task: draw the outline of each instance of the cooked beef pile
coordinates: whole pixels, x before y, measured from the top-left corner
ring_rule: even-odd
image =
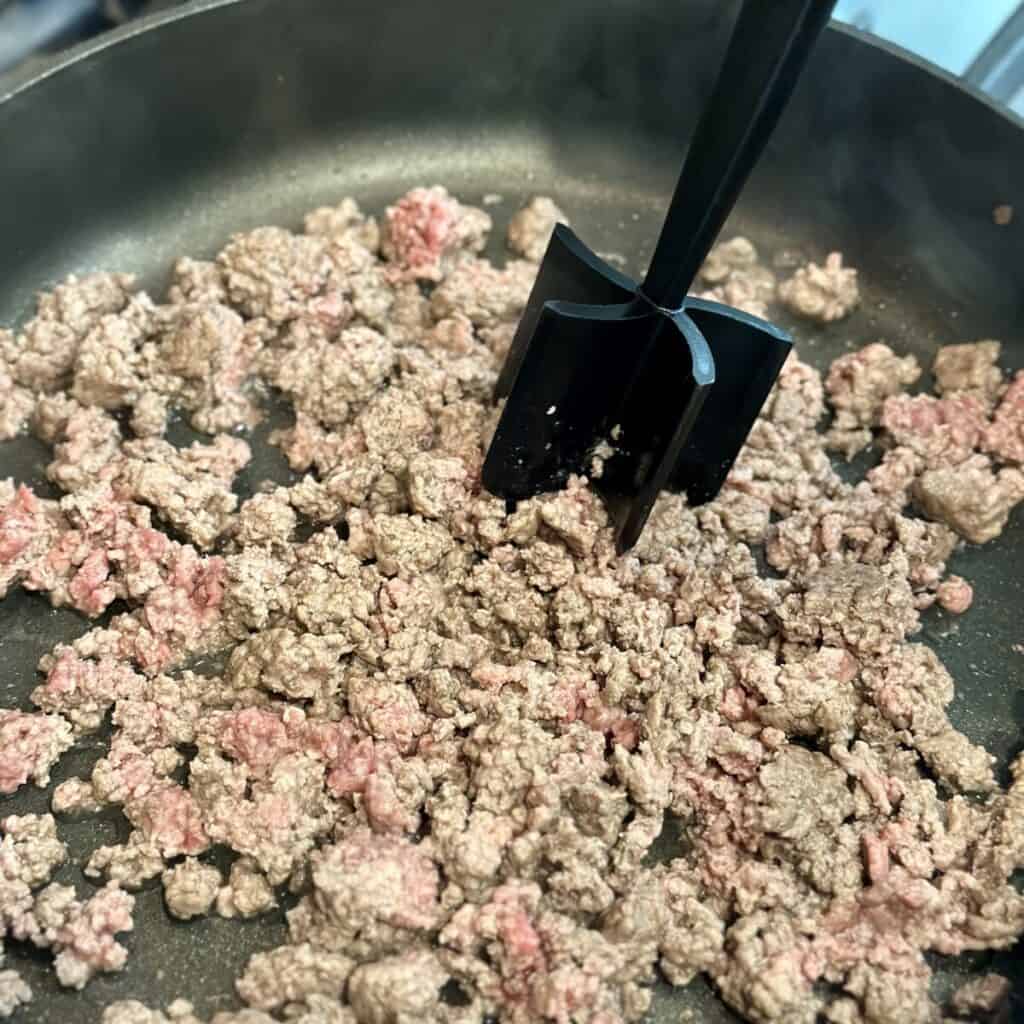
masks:
[[[825,376],[792,355],[720,498],[700,509],[663,494],[636,550],[616,558],[604,510],[584,479],[508,510],[479,486],[495,378],[559,208],[538,198],[512,220],[507,240],[516,257],[500,268],[481,256],[492,219],[436,187],[408,192],[376,223],[351,200],[310,213],[300,234],[269,226],[234,237],[213,262],[180,260],[163,303],[114,273],[72,278],[39,298],[38,313],[17,333],[0,331],[0,430],[6,439],[29,430],[53,447],[47,475],[65,494],[53,501],[12,480],[0,484],[0,593],[21,586],[101,622],[43,658],[32,712],[0,710],[0,793],[47,783],[51,767],[78,739],[112,721],[113,739],[90,777],[65,780],[52,793],[52,813],[0,819],[0,935],[52,951],[58,982],[74,988],[124,966],[136,888],[160,877],[169,915],[252,918],[292,891],[288,944],[254,955],[236,987],[248,1010],[217,1012],[212,1024],[361,1024],[640,1021],[657,972],[679,986],[703,972],[732,1007],[753,1022],[911,1024],[953,1016],[995,1020],[1008,986],[998,975],[977,976],[942,1009],[930,999],[927,954],[1009,948],[1024,929],[1024,899],[1010,879],[1024,863],[1024,756],[1000,789],[990,756],[949,723],[954,680],[916,633],[930,604],[961,614],[972,604],[971,584],[945,571],[956,545],[995,538],[1024,494],[1024,375],[1006,380],[996,340],[946,346],[935,357],[936,394],[909,394],[923,368],[878,340],[835,361]],[[702,292],[762,314],[779,304],[821,322],[840,320],[858,304],[857,275],[836,252],[780,281],[747,239],[720,243],[703,268]],[[297,475],[290,486],[269,485],[240,503],[232,486],[252,455],[243,435],[275,394],[294,407],[294,424],[272,436]],[[94,891],[48,882],[66,856],[60,821],[117,804],[132,828],[126,843],[95,848],[83,869]],[[198,1024],[184,998],[165,1008],[120,1001],[103,1012],[103,1024]],[[886,454],[858,485],[842,482],[828,451],[850,456],[872,443]],[[181,449],[163,439],[170,415],[183,417],[210,438]],[[32,997],[10,968],[0,971],[0,1017]],[[221,675],[197,674],[192,658],[223,652]],[[210,860],[218,846],[235,857],[226,877]]]

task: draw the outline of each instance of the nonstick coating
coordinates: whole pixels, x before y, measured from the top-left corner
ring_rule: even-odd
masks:
[[[704,95],[709,89],[735,8],[721,0],[526,0],[501,6],[482,0],[350,0],[233,0],[183,10],[125,29],[0,100],[0,324],[25,318],[35,289],[76,270],[136,270],[147,287],[159,289],[173,257],[212,254],[231,232],[267,223],[297,225],[302,211],[351,193],[372,211],[414,184],[441,182],[470,202],[495,192],[505,199],[492,210],[499,224],[531,193],[553,194],[590,245],[641,272]],[[1021,125],[935,71],[846,30],[828,31],[729,229],[747,232],[769,255],[787,248],[816,258],[837,247],[862,274],[864,303],[850,320],[824,330],[791,323],[801,355],[821,367],[843,352],[881,338],[929,363],[936,345],[991,336],[1003,340],[1005,366],[1024,367],[1024,135]],[[245,925],[213,918],[182,926],[165,917],[158,884],[139,895],[126,973],[96,978],[80,995],[56,988],[46,955],[8,944],[8,962],[26,976],[37,997],[17,1019],[28,1024],[92,1024],[113,998],[140,998],[155,1006],[187,996],[203,1015],[236,1005],[230,984],[252,952],[282,941],[283,911]],[[1024,719],[1022,592],[1024,518],[1018,513],[999,541],[957,552],[950,566],[977,586],[973,609],[959,619],[928,611],[923,634],[957,680],[955,724],[998,755],[1001,772],[1020,749]],[[0,706],[28,707],[37,659],[55,643],[84,633],[87,622],[34,596],[15,594],[0,602]],[[90,850],[127,832],[117,811],[59,827],[75,858],[57,877],[88,891],[79,865]],[[655,1019],[733,1020],[704,982],[683,991],[658,987]],[[0,447],[0,471],[46,489],[43,445],[23,439]],[[1013,952],[944,961],[936,988],[943,993],[967,972],[996,968],[1023,979],[1018,957]],[[100,735],[61,759],[53,781],[86,771],[106,746]],[[242,480],[241,493],[268,477],[288,479],[283,461],[265,448]],[[49,795],[30,787],[0,802],[0,814],[46,810]],[[992,208],[1014,204],[1019,216],[1006,228],[993,224]]]

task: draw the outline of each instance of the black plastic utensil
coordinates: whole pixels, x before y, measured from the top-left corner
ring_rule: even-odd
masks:
[[[705,503],[718,493],[789,353],[792,341],[782,329],[725,305],[686,297],[691,285],[778,120],[817,39],[827,23],[836,0],[744,0],[711,99],[697,127],[646,276],[640,285],[602,260],[563,224],[556,227],[495,389],[495,398],[507,399],[483,466],[482,483],[491,492],[514,502],[562,486],[572,474],[587,474],[607,504],[620,553],[637,541],[660,489],[684,490],[691,504]],[[600,475],[592,473],[594,453],[606,446]]]

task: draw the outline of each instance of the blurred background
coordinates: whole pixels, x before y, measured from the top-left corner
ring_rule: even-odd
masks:
[[[839,0],[835,15],[843,21],[909,49],[961,77],[1024,116],[1024,0]],[[0,76],[10,71],[25,71],[51,54],[129,20],[182,3],[184,0],[0,0]]]

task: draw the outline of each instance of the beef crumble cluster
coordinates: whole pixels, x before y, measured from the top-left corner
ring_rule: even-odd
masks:
[[[301,234],[267,226],[235,237],[212,262],[181,260],[162,304],[113,273],[72,278],[40,298],[37,315],[17,334],[0,331],[0,437],[31,430],[53,447],[47,476],[66,493],[54,501],[10,480],[0,484],[0,593],[21,586],[104,622],[43,658],[32,712],[0,709],[0,794],[48,782],[51,766],[78,740],[111,719],[114,738],[90,776],[60,783],[50,813],[0,819],[0,935],[53,951],[58,982],[80,988],[97,972],[122,969],[136,888],[159,877],[171,916],[253,917],[274,907],[285,885],[296,895],[287,944],[253,956],[236,987],[248,1009],[215,1013],[211,1024],[362,1024],[639,1021],[648,1009],[656,969],[675,986],[707,974],[727,1002],[752,1022],[906,1024],[997,1015],[1008,985],[995,974],[973,979],[941,1010],[930,998],[927,954],[1010,947],[1024,929],[1024,900],[1009,879],[1024,863],[1024,757],[1006,790],[995,783],[992,758],[949,723],[953,681],[933,651],[913,639],[928,605],[965,612],[973,591],[945,567],[957,544],[994,538],[1024,494],[1024,375],[1006,381],[995,340],[946,346],[936,356],[937,395],[909,395],[922,367],[877,340],[819,372],[792,354],[719,499],[699,509],[663,494],[636,549],[617,558],[604,510],[584,479],[508,510],[479,486],[480,469],[494,415],[489,396],[559,208],[540,197],[513,218],[508,241],[517,257],[500,269],[481,255],[492,220],[436,187],[407,193],[376,223],[351,200],[310,213]],[[703,269],[699,290],[762,315],[778,302],[821,322],[844,318],[858,303],[857,275],[835,253],[780,282],[746,238],[717,245]],[[236,432],[255,423],[268,388],[294,406],[294,425],[273,435],[299,478],[239,502],[232,485],[252,453]],[[83,870],[99,887],[87,900],[49,878],[66,857],[59,820],[118,805],[132,828],[127,842],[95,848]],[[162,1009],[122,1000],[104,1010],[102,1024],[201,1024],[183,998]],[[848,455],[879,442],[885,458],[855,486],[835,473],[828,449]],[[179,449],[163,439],[171,410],[211,438]],[[32,997],[11,969],[0,970],[0,1018]],[[189,656],[228,651],[219,676],[188,671]],[[235,857],[226,877],[207,855],[219,846]]]

